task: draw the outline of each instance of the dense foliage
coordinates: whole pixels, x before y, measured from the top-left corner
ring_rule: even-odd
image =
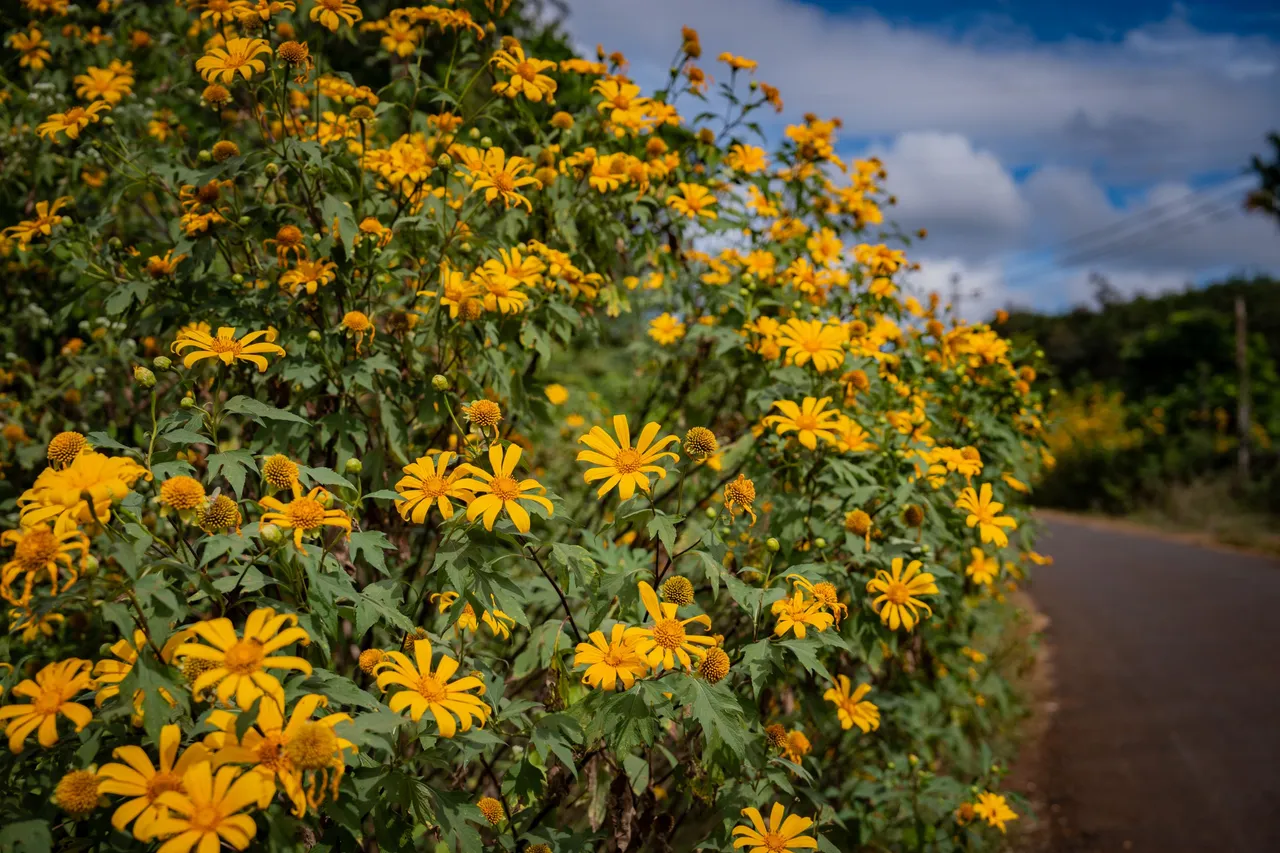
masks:
[[[10,623],[1,643],[0,849],[213,851],[221,845],[314,850],[966,850],[995,848],[1016,812],[1001,790],[1018,699],[1009,682],[1029,642],[1006,595],[1037,560],[1021,496],[1042,465],[1041,404],[1023,349],[900,289],[910,261],[883,224],[881,164],[837,155],[838,121],[808,116],[767,149],[761,120],[783,106],[748,58],[704,55],[696,32],[684,31],[667,84],[643,95],[618,54],[581,59],[510,0],[404,6],[363,0],[201,0],[184,4],[23,0],[29,16],[5,33],[2,158],[6,322],[0,376],[0,586]]]

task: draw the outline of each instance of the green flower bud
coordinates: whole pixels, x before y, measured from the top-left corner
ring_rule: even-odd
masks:
[[[106,116],[101,119],[102,124],[107,127],[113,127],[115,123],[113,118],[110,116]]]
[[[279,174],[279,167],[276,163],[272,162],[265,165],[264,173],[268,178],[273,179]]]
[[[308,333],[308,340],[314,343],[319,343],[322,339],[321,333],[317,330],[312,329]]]
[[[201,149],[198,153],[198,160],[203,163],[207,163],[212,161],[212,152],[206,149]]]
[[[477,139],[482,135],[478,128],[472,127],[469,131],[469,137],[473,139]]]
[[[765,543],[767,550],[777,553],[780,549],[781,545],[778,539],[774,537],[769,537]]]
[[[248,215],[244,215],[239,218],[238,222],[241,227],[245,227],[251,224],[252,220]]]
[[[814,547],[821,549],[826,548],[828,543],[825,538],[819,537],[814,540]]]
[[[283,531],[277,526],[273,524],[260,525],[259,531],[261,538],[270,543],[277,544],[283,540],[284,536]]]
[[[492,139],[487,136],[481,137],[480,143],[481,147],[486,149],[492,147],[493,143]]]
[[[709,519],[715,519],[718,514],[715,508],[708,506],[704,511],[705,516]]]
[[[142,365],[136,365],[133,370],[133,376],[135,381],[143,388],[153,388],[156,384],[156,378],[154,372]]]
[[[233,284],[240,285],[244,284],[244,275],[237,273],[231,276],[231,280]]]
[[[361,460],[352,456],[345,462],[344,467],[345,472],[349,474],[357,475],[361,473],[363,469],[363,465]]]
[[[193,408],[195,405],[195,401],[193,397],[189,396],[184,396],[180,402],[180,406],[185,409]]]
[[[447,153],[442,153],[437,159],[437,164],[443,168],[447,168],[452,165],[452,157]]]
[[[439,392],[443,392],[449,389],[450,385],[448,378],[440,374],[435,374],[432,379],[432,387]]]
[[[160,370],[168,370],[172,365],[171,359],[169,357],[161,355],[163,356],[158,356],[153,359],[153,365]]]

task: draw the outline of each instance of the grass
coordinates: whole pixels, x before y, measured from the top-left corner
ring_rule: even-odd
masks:
[[[1130,514],[1129,521],[1171,532],[1198,534],[1219,543],[1267,553],[1280,555],[1280,534],[1275,532],[1280,527],[1274,515],[1256,510],[1240,499],[1228,479],[1215,479],[1170,486],[1161,501]]]

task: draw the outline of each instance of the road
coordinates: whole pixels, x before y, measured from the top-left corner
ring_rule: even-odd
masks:
[[[1047,736],[1044,772],[1056,853],[1182,853],[1272,853],[1280,847],[1280,561],[1163,540],[1153,536],[1053,518],[1039,549],[1054,556],[1055,564],[1038,569],[1031,587],[1033,598],[1051,621],[1048,631],[1059,706]]]

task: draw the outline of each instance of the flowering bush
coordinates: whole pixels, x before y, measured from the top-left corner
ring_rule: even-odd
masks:
[[[644,95],[617,54],[584,59],[511,0],[392,7],[372,0],[202,0],[181,5],[23,0],[32,20],[6,35],[3,150],[5,291],[0,587],[11,622],[0,646],[4,752],[0,847],[184,851],[245,847],[457,851],[972,849],[995,845],[1016,813],[1000,788],[1017,701],[1005,677],[1022,650],[1005,595],[1036,556],[1019,496],[1040,465],[1039,403],[1009,342],[901,289],[910,264],[884,219],[881,164],[837,155],[838,121],[809,116],[770,147],[762,123],[783,105],[750,60],[727,53],[705,62],[697,33],[686,29],[666,85]]]

